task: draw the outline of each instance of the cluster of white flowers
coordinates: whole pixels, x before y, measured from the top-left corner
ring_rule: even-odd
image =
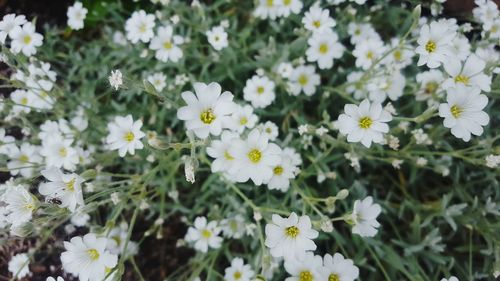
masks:
[[[0,45],[10,45],[10,50],[15,54],[21,53],[28,57],[29,57],[37,53],[37,48],[41,46],[43,42],[43,36],[35,31],[35,26],[32,22],[28,22],[24,15],[6,14],[0,22]],[[11,39],[7,42],[7,37]]]

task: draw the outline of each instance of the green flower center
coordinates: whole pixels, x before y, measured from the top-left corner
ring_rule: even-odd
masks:
[[[453,117],[458,118],[459,118],[463,111],[464,110],[456,105],[453,105],[450,109],[450,111],[453,116]]]
[[[75,182],[76,179],[75,178],[71,179],[68,183],[67,181],[66,186],[67,190],[71,191],[71,192],[75,191],[75,190],[74,186]]]
[[[227,160],[234,160],[234,157],[227,151],[225,151],[224,154],[224,158]]]
[[[20,156],[19,159],[20,162],[25,163],[29,162],[29,158],[28,156],[23,154],[23,155]]]
[[[436,43],[433,41],[429,40],[426,44],[425,46],[425,50],[429,53],[431,53],[435,52],[435,51],[437,47]]]
[[[300,75],[298,79],[298,83],[302,86],[305,86],[308,82],[308,78],[305,74],[301,74],[303,75]]]
[[[438,83],[434,82],[430,82],[426,84],[424,90],[426,94],[431,94],[435,92],[438,87]]]

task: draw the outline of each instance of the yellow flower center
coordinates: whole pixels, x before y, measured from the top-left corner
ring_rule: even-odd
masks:
[[[24,35],[23,41],[26,45],[31,43],[32,39],[30,35],[26,35],[25,37]]]
[[[363,118],[359,119],[359,127],[363,129],[367,129],[370,128],[373,122],[373,120],[369,117],[361,117]]]
[[[252,149],[247,155],[250,161],[254,163],[258,163],[261,159],[262,158],[262,154],[260,150],[256,149]]]
[[[26,210],[33,211],[35,209],[35,205],[31,203],[28,203],[24,205],[24,207]]]
[[[21,104],[23,105],[27,105],[28,103],[28,99],[25,97],[23,97],[20,101]]]
[[[139,31],[140,33],[144,33],[148,30],[147,29],[146,23],[141,23],[139,27]]]
[[[269,7],[273,7],[274,4],[274,0],[267,0],[267,6]]]
[[[327,44],[325,43],[321,44],[319,47],[319,51],[321,54],[325,54],[327,53],[329,49]]]
[[[299,281],[313,281],[314,279],[312,273],[309,271],[302,271],[301,273],[300,271],[299,277]]]
[[[224,154],[224,158],[227,160],[234,160],[234,157],[227,151],[225,151]]]
[[[273,170],[274,174],[277,175],[281,175],[283,172],[283,167],[281,166],[276,166]]]
[[[23,154],[23,155],[20,156],[19,159],[20,162],[25,163],[29,162],[29,158],[28,156]]]
[[[240,117],[240,123],[239,121],[240,125],[246,125],[248,123],[248,119],[246,117],[242,117],[241,119]]]
[[[200,116],[200,120],[204,123],[207,124],[211,124],[216,118],[217,117],[213,114],[213,110],[212,109],[208,109],[204,111],[203,111]]]
[[[75,189],[74,187],[75,181],[76,179],[74,178],[72,179],[68,182],[66,184],[66,188],[70,191],[72,192],[76,190]]]
[[[318,20],[314,21],[313,22],[313,26],[317,28],[319,28],[321,26],[321,22]]]
[[[430,82],[426,84],[424,90],[426,94],[431,94],[435,92],[438,87],[438,83],[434,82]]]
[[[290,226],[285,229],[285,235],[292,238],[296,238],[297,237],[299,233],[299,229],[295,226]]]
[[[291,4],[292,0],[284,0],[283,3],[283,5],[288,6]]]
[[[168,50],[172,49],[173,45],[170,41],[165,41],[163,45],[164,49]]]
[[[121,245],[121,240],[120,236],[114,236],[110,238],[112,239],[118,244],[116,245]]]
[[[95,260],[99,259],[100,254],[99,253],[96,249],[91,249],[87,250],[87,253],[92,261],[97,261]]]
[[[339,281],[340,279],[337,274],[330,274],[328,278],[328,281]]]
[[[300,75],[298,79],[298,83],[302,86],[305,86],[308,82],[308,78],[305,74],[301,74],[303,75]]]
[[[264,87],[260,86],[257,88],[257,92],[259,95],[264,93],[264,89],[265,91]]]
[[[374,53],[372,51],[368,51],[366,54],[366,58],[369,58],[367,59],[372,60],[374,56]]]
[[[65,147],[61,147],[58,152],[61,157],[66,157],[67,155],[67,149]]]
[[[458,118],[459,118],[463,111],[464,110],[456,105],[453,105],[450,109],[450,111],[453,116],[453,117]]]
[[[241,272],[237,271],[236,271],[233,276],[235,280],[239,280],[240,279],[242,275]]]
[[[231,220],[229,224],[231,230],[235,232],[238,230],[238,224],[236,220]]]
[[[265,131],[266,133],[271,134],[272,133],[272,129],[270,128],[266,128]]]
[[[398,61],[400,61],[402,58],[402,52],[400,50],[396,50],[394,53],[394,58]]]
[[[123,137],[123,138],[126,142],[130,142],[134,140],[135,136],[133,133],[134,132],[128,131]]]
[[[206,239],[210,238],[212,236],[212,232],[206,229],[203,229],[201,232],[202,237]]]
[[[436,43],[433,41],[429,40],[426,44],[425,46],[425,50],[429,53],[431,53],[435,52],[435,51],[437,47]]]
[[[455,82],[457,83],[461,83],[465,85],[468,85],[469,81],[469,77],[466,76],[462,74],[455,76]]]

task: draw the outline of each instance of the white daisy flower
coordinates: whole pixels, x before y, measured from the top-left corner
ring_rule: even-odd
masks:
[[[302,65],[295,68],[292,72],[290,76],[289,89],[290,87],[291,94],[296,96],[303,92],[308,96],[312,96],[316,92],[316,88],[320,83],[320,75],[316,74],[314,66],[308,65]]]
[[[10,154],[17,148],[15,144],[15,138],[11,136],[8,135],[7,136],[4,128],[0,128],[0,154],[4,154],[8,155]]]
[[[173,26],[164,26],[158,28],[157,34],[151,41],[149,48],[156,51],[155,58],[163,62],[171,61],[175,63],[179,61],[183,56],[183,51],[177,46],[184,42],[184,40],[181,36],[177,35],[173,35]]]
[[[270,141],[275,141],[278,136],[279,132],[279,130],[276,124],[270,121],[268,121],[263,124],[261,124],[257,127],[260,131],[261,133],[266,135]]]
[[[445,80],[443,84],[443,88],[446,89],[451,87],[455,87],[459,84],[464,85],[470,87],[479,87],[482,91],[489,92],[491,89],[491,77],[483,73],[487,64],[473,53],[466,60],[463,65],[459,60],[453,59],[451,58],[445,61],[443,65],[445,70],[451,77]]]
[[[106,250],[107,238],[98,238],[94,233],[89,233],[82,237],[73,237],[69,242],[65,241],[64,246],[66,251],[61,254],[61,260],[64,271],[72,274],[78,277],[80,281],[99,281],[103,280],[108,272],[116,266],[117,262],[117,256],[112,254]]]
[[[301,0],[277,0],[280,1],[279,6],[278,15],[283,17],[287,17],[291,14],[298,14],[302,11],[303,4]]]
[[[356,57],[356,61],[355,63],[356,67],[359,67],[365,70],[369,69],[372,65],[375,62],[382,56],[386,49],[384,45],[383,41],[376,39],[370,39],[356,44],[355,48],[352,53]]]
[[[127,39],[134,43],[141,41],[145,43],[149,42],[154,35],[153,29],[155,25],[155,16],[152,14],[147,14],[143,9],[139,11],[135,11],[131,16],[126,22],[125,26],[126,34]]]
[[[13,227],[19,226],[31,220],[34,212],[37,208],[38,202],[34,196],[26,190],[26,188],[21,185],[16,186],[8,187],[5,191],[1,198],[1,201],[6,204],[5,209],[8,213],[7,220],[11,223]]]
[[[239,134],[243,133],[243,132],[246,128],[251,129],[254,127],[258,120],[258,119],[257,115],[253,113],[253,107],[249,105],[246,105],[242,106],[238,105],[238,107],[231,116],[231,130],[238,132]]]
[[[444,75],[440,70],[432,69],[425,72],[417,73],[416,80],[420,85],[415,97],[417,101],[425,101],[423,100],[431,101],[435,99],[440,91],[444,80]]]
[[[361,142],[365,147],[369,148],[372,142],[377,143],[383,143],[384,139],[383,134],[389,132],[389,126],[385,123],[392,120],[392,116],[387,111],[383,110],[381,103],[371,103],[367,100],[363,100],[359,106],[352,104],[346,104],[344,107],[344,113],[339,116],[338,121],[339,132],[347,136],[348,142]]]
[[[371,237],[375,236],[377,232],[380,225],[376,219],[381,211],[381,207],[379,204],[373,203],[373,197],[369,196],[362,200],[356,200],[354,203],[353,211],[351,215],[352,223],[353,223],[352,232],[359,235],[363,237]]]
[[[313,240],[320,234],[316,230],[312,229],[310,218],[306,215],[299,217],[293,211],[288,218],[284,218],[276,214],[272,215],[272,223],[266,224],[265,229],[266,239],[265,244],[270,250],[270,254],[274,257],[284,257],[285,259],[294,258],[308,251],[313,251],[317,248]]]
[[[84,205],[82,189],[83,178],[74,173],[70,174],[64,174],[60,169],[53,167],[41,171],[41,173],[49,182],[41,183],[38,190],[44,196],[48,199],[56,198],[60,200],[61,204],[58,206],[68,208],[71,212],[75,212],[76,208]]]
[[[394,67],[396,69],[402,69],[411,64],[412,64],[412,59],[415,54],[411,48],[413,47],[408,44],[403,44],[402,46],[398,47],[400,43],[401,38],[393,38],[389,47],[391,49],[395,48],[390,55],[389,55],[381,62],[386,65]]]
[[[305,252],[294,257],[289,258],[285,258],[284,266],[286,271],[292,276],[287,278],[286,277],[285,281],[298,281],[321,280],[321,275],[319,270],[322,268],[323,260],[320,255],[316,255],[312,252]]]
[[[12,40],[11,45],[11,51],[15,54],[22,52],[25,56],[29,57],[36,54],[36,48],[42,46],[43,36],[35,31],[35,26],[30,22],[26,22],[22,27],[18,26],[14,27],[9,34]]]
[[[269,143],[267,136],[263,134],[257,129],[253,129],[248,135],[246,140],[239,139],[234,141],[233,145],[230,147],[229,152],[235,159],[235,164],[230,168],[229,173],[234,176],[234,179],[239,182],[245,182],[251,179],[254,184],[258,186],[269,181],[273,175],[273,169],[280,161],[280,156],[281,150],[275,143]]]
[[[88,11],[87,9],[83,7],[82,3],[77,1],[73,5],[68,8],[67,12],[67,16],[68,18],[67,23],[70,28],[74,30],[79,30],[83,28],[84,26],[84,21],[86,17]]]
[[[398,99],[401,95],[402,96],[406,81],[404,76],[398,71],[393,72],[376,77],[368,82],[366,88],[369,93],[369,100],[376,102],[381,103],[385,101],[387,97],[394,101]]]
[[[20,279],[29,275],[30,274],[29,265],[29,258],[27,253],[20,253],[12,257],[8,264],[8,268],[9,272],[13,274],[15,280]]]
[[[247,80],[245,86],[243,90],[245,100],[250,102],[254,108],[262,108],[266,107],[272,103],[275,99],[275,83],[266,76],[262,76],[254,75],[252,78]]]
[[[216,249],[220,247],[223,240],[224,239],[218,236],[222,230],[218,226],[216,221],[211,221],[207,223],[207,219],[204,217],[197,217],[194,222],[194,226],[189,228],[185,238],[186,241],[194,244],[194,248],[204,253],[208,251],[209,247],[213,249]]]
[[[160,72],[157,72],[147,77],[147,81],[151,83],[154,87],[157,92],[160,92],[165,88],[166,84],[166,75]]]
[[[4,45],[7,35],[13,36],[10,35],[16,26],[21,26],[27,22],[26,17],[23,15],[7,14],[6,13],[0,22],[0,43]]]
[[[49,277],[45,280],[48,281],[64,281],[64,279],[62,277],[58,276],[57,279],[53,277]]]
[[[215,50],[219,51],[228,46],[228,34],[227,34],[222,26],[216,26],[209,30],[205,33],[207,37],[208,41]]]
[[[314,32],[319,32],[333,28],[336,24],[336,21],[330,17],[329,10],[320,8],[319,5],[313,5],[304,15],[302,19],[303,24],[306,29]]]
[[[14,104],[12,111],[17,113],[21,113],[22,112],[27,113],[31,112],[32,109],[35,108],[36,102],[36,97],[33,93],[32,91],[29,91],[18,89],[11,93],[10,98]]]
[[[323,259],[323,266],[319,270],[323,280],[349,281],[353,281],[359,277],[359,271],[358,267],[354,265],[353,261],[350,259],[345,259],[343,255],[339,253],[335,253],[334,255],[326,254]]]
[[[290,184],[290,180],[295,178],[295,171],[298,169],[289,160],[287,156],[282,154],[280,163],[279,163],[273,167],[273,175],[267,184],[268,188],[271,190],[276,189],[285,192],[289,189]]]
[[[436,68],[440,66],[452,52],[451,44],[456,35],[456,31],[450,28],[449,24],[442,22],[432,22],[423,26],[420,31],[420,35],[417,41],[419,45],[416,49],[416,53],[420,55],[418,62],[418,66],[426,65],[430,68]]]
[[[368,91],[366,86],[367,86],[365,82],[360,79],[364,76],[364,72],[360,71],[353,71],[348,74],[346,78],[348,83],[347,82],[346,92],[353,95],[354,98],[358,100],[365,98],[368,96]]]
[[[453,40],[451,44],[451,51],[452,53],[451,58],[454,58],[463,61],[471,54],[471,45],[467,37],[461,34],[457,34],[457,35]]]
[[[223,129],[230,128],[231,115],[237,107],[233,100],[233,95],[228,91],[221,93],[221,86],[217,83],[213,82],[207,85],[203,83],[194,83],[195,94],[189,91],[182,93],[182,97],[187,105],[178,109],[177,114],[178,119],[185,121],[187,129],[194,132],[197,137],[203,139],[207,138],[209,134],[216,136],[220,135]]]
[[[18,148],[16,145],[15,149],[13,146],[9,156],[10,160],[7,164],[7,168],[9,169],[11,175],[15,176],[15,175],[19,174],[24,177],[27,178],[32,176],[35,169],[43,160],[39,153],[38,154],[39,148],[28,143],[24,143]]]
[[[300,154],[296,152],[297,151],[293,148],[286,147],[288,148],[284,148],[282,152],[282,157],[286,157],[290,163],[294,166],[299,166],[302,164],[302,160]]]
[[[458,278],[454,276],[450,276],[448,279],[444,278],[443,278],[439,281],[459,281],[459,280]]]
[[[370,40],[374,40],[381,41],[380,35],[376,32],[372,25],[368,23],[359,23],[351,22],[348,26],[348,34],[351,36],[350,40],[351,44],[356,45],[363,42]]]
[[[64,139],[58,136],[53,136],[43,140],[42,145],[42,149],[40,150],[40,154],[45,157],[45,162],[47,166],[53,166],[59,168],[63,168],[72,171],[76,169],[76,166],[79,162],[79,158],[77,152],[71,145],[73,141],[72,139]]]
[[[250,265],[246,264],[244,264],[244,260],[241,258],[234,258],[231,262],[231,266],[225,269],[225,271],[224,280],[229,281],[251,281],[255,274]]]
[[[283,78],[289,78],[293,70],[293,67],[291,63],[285,62],[283,62],[279,64],[276,70],[277,74],[278,74]]]
[[[212,161],[211,169],[213,173],[220,172],[224,172],[228,171],[231,166],[234,165],[234,157],[230,154],[229,150],[231,146],[235,140],[239,139],[239,135],[237,133],[226,130],[221,133],[220,140],[213,140],[206,150],[208,155],[216,160]]]
[[[141,120],[134,121],[130,114],[124,117],[116,116],[114,120],[107,125],[109,133],[106,138],[106,142],[109,146],[109,150],[118,150],[120,157],[124,157],[127,152],[132,155],[136,154],[135,153],[135,149],[142,149],[144,146],[140,139],[146,135],[141,130],[142,124]]]
[[[240,239],[245,234],[246,228],[246,224],[245,220],[242,215],[238,214],[230,218],[225,219],[221,221],[221,228],[225,237],[237,239]]]
[[[109,84],[110,82],[111,87],[115,89],[115,91],[119,89],[123,84],[123,76],[121,71],[119,70],[113,70],[112,69],[111,74],[108,78]]]
[[[277,17],[280,12],[280,8],[279,1],[281,0],[258,0],[258,3],[256,8],[254,11],[254,15],[257,17],[261,19],[265,19],[269,18],[273,20]]]
[[[490,119],[487,113],[482,110],[488,105],[488,97],[480,93],[480,88],[469,88],[460,85],[454,88],[449,88],[447,91],[447,103],[440,104],[439,109],[439,116],[444,118],[443,125],[448,128],[451,128],[451,133],[456,137],[462,139],[467,142],[471,139],[471,134],[479,136],[484,132],[482,126],[486,126],[489,122]]]
[[[120,225],[111,229],[107,235],[108,240],[106,248],[112,254],[117,255],[121,255],[125,254],[125,256],[137,255],[139,249],[137,243],[133,241],[128,241],[126,250],[126,254],[125,251],[125,242],[127,241],[128,229],[128,225],[125,223],[121,223]]]
[[[306,52],[308,62],[317,62],[320,69],[330,69],[333,65],[334,59],[338,59],[342,57],[345,47],[338,42],[338,35],[330,29],[326,29],[326,30],[319,32],[314,33],[308,40],[309,47]]]

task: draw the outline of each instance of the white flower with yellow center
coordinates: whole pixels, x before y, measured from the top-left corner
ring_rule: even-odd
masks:
[[[155,16],[152,14],[147,14],[143,9],[139,11],[135,11],[132,15],[126,22],[125,26],[126,34],[127,39],[134,43],[141,41],[145,43],[149,42],[154,35],[153,29],[155,25]]]
[[[259,18],[261,19],[265,19],[269,18],[273,20],[277,17],[280,11],[280,7],[279,2],[282,0],[258,0],[258,3],[256,8],[254,11],[254,15]]]
[[[330,69],[333,65],[334,59],[338,59],[342,57],[345,47],[338,42],[338,35],[334,32],[329,29],[323,31],[314,33],[308,40],[309,47],[306,52],[308,62],[317,62],[320,69]]]
[[[260,124],[257,128],[261,131],[260,132],[266,135],[270,141],[275,141],[278,136],[279,132],[278,126],[274,123],[270,121],[266,121],[264,124]]]
[[[199,251],[206,253],[209,248],[216,249],[220,247],[222,243],[223,238],[219,236],[221,230],[218,226],[216,221],[212,221],[207,223],[207,219],[204,217],[197,217],[194,222],[194,226],[190,227],[189,228],[185,238],[186,241],[194,244],[194,248]]]
[[[73,5],[68,8],[67,13],[68,21],[67,19],[67,24],[71,29],[75,30],[79,30],[83,28],[84,26],[84,21],[86,17],[88,10],[84,8],[81,2],[75,2]]]
[[[57,136],[50,136],[46,139],[42,139],[42,148],[40,154],[45,157],[45,162],[47,166],[51,166],[68,170],[72,171],[76,169],[76,164],[80,163],[77,151],[71,146],[73,141],[72,139],[65,139],[61,137],[56,135]]]
[[[375,236],[377,232],[380,225],[376,219],[381,212],[381,207],[379,204],[373,203],[373,197],[369,196],[362,200],[356,200],[354,203],[353,211],[351,215],[351,222],[353,225],[352,229],[352,233],[358,234],[363,237],[371,237]]]
[[[246,128],[251,129],[254,127],[258,120],[258,119],[257,115],[253,113],[253,107],[249,105],[245,105],[243,106],[239,106],[231,116],[231,129],[241,134]]]
[[[220,140],[213,140],[210,145],[206,150],[208,155],[216,160],[212,161],[211,169],[213,173],[220,172],[227,172],[234,163],[234,156],[230,154],[229,150],[231,146],[235,140],[239,139],[239,135],[237,133],[226,130],[222,132]]]
[[[439,70],[431,69],[431,70],[423,72],[417,74],[416,80],[420,85],[415,97],[417,101],[423,101],[425,100],[431,103],[436,99],[440,97],[440,94],[444,77],[443,73]]]
[[[47,200],[52,199],[58,199],[61,203],[58,207],[67,208],[73,213],[79,207],[84,206],[83,194],[81,185],[85,180],[76,174],[64,174],[60,169],[53,167],[41,171],[41,173],[49,182],[41,183],[38,189],[41,194],[46,197]]]
[[[483,133],[483,126],[488,124],[490,119],[487,113],[482,110],[488,105],[488,99],[486,95],[480,94],[480,88],[469,88],[461,85],[447,90],[447,103],[440,104],[439,109],[439,116],[444,118],[443,125],[448,128],[451,128],[451,133],[456,137],[468,142],[471,138],[471,134],[479,136]]]
[[[141,130],[142,124],[143,124],[141,120],[134,121],[130,114],[124,117],[116,116],[114,120],[107,125],[109,133],[106,139],[106,143],[109,145],[109,149],[114,150],[118,150],[120,157],[124,157],[127,152],[132,155],[134,155],[136,149],[142,149],[144,146],[140,139],[146,135]]]
[[[419,45],[416,49],[416,53],[420,55],[418,62],[418,66],[426,65],[430,68],[438,68],[452,53],[452,42],[456,35],[456,30],[452,29],[448,23],[444,22],[432,22],[423,26],[420,31],[420,35],[417,41]]]
[[[237,182],[245,182],[251,179],[254,184],[258,186],[269,181],[273,175],[273,169],[280,161],[281,150],[275,143],[269,143],[267,136],[263,134],[257,129],[253,129],[249,134],[245,140],[238,139],[234,141],[233,145],[230,148],[229,152],[235,159],[235,164],[230,168],[229,172]]]
[[[9,34],[12,40],[11,45],[11,51],[15,54],[22,52],[25,56],[29,57],[33,55],[37,52],[36,48],[42,46],[43,36],[35,31],[35,26],[31,22],[27,22],[21,27],[16,25]]]
[[[24,277],[28,276],[30,274],[29,265],[29,257],[27,253],[20,253],[12,257],[8,264],[8,269],[10,273],[14,276],[13,280],[19,280]]]
[[[19,174],[22,176],[27,178],[32,176],[34,171],[42,162],[43,158],[38,154],[39,147],[27,143],[23,143],[19,148],[17,146],[13,146],[8,156],[9,156],[10,160],[7,164],[10,174],[14,176]]]
[[[371,103],[367,100],[363,100],[359,106],[352,104],[346,104],[344,107],[344,113],[339,116],[338,121],[338,126],[340,133],[347,135],[347,142],[361,142],[365,147],[369,148],[372,142],[377,143],[383,143],[385,133],[389,132],[389,126],[385,123],[392,120],[392,116],[387,111],[383,110],[381,103]]]
[[[367,40],[356,44],[355,48],[352,53],[356,58],[355,65],[365,70],[369,69],[372,65],[374,63],[382,56],[386,49],[382,40],[376,39],[369,39]]]
[[[166,75],[160,72],[157,72],[147,77],[147,81],[151,83],[157,92],[160,92],[165,88],[166,84]]]
[[[319,32],[333,28],[336,25],[336,21],[332,18],[331,18],[329,14],[329,10],[320,8],[319,5],[313,5],[304,15],[302,19],[303,24],[306,29],[314,32]]]
[[[265,244],[270,250],[270,254],[274,257],[284,257],[285,259],[294,258],[303,254],[307,251],[313,251],[316,249],[316,245],[313,240],[318,237],[319,234],[317,230],[312,229],[310,218],[306,215],[299,217],[293,211],[288,218],[284,218],[276,214],[272,215],[272,223],[266,224],[265,229],[266,239]]]
[[[405,77],[401,74],[399,70],[379,76],[369,81],[366,87],[369,93],[369,99],[372,101],[381,103],[385,101],[387,97],[394,101],[403,95],[403,91],[406,83]]]
[[[216,136],[220,135],[223,129],[230,128],[231,119],[231,115],[237,107],[233,100],[233,95],[228,91],[221,93],[222,89],[218,83],[213,82],[207,85],[203,83],[194,83],[195,95],[192,91],[183,92],[182,97],[187,105],[178,109],[177,114],[178,119],[185,121],[187,130],[193,131],[197,137],[203,139],[207,138],[209,134]]]
[[[353,281],[359,277],[359,271],[358,267],[354,265],[353,261],[350,259],[346,259],[343,255],[339,253],[335,253],[334,255],[326,254],[323,258],[323,267],[319,269],[319,271],[322,277],[322,280],[335,281]]]
[[[58,276],[57,279],[53,277],[49,277],[45,280],[48,281],[65,281],[62,277]]]
[[[359,71],[353,71],[348,74],[346,78],[348,83],[347,82],[346,92],[352,94],[355,99],[359,100],[367,97],[368,95],[367,87],[366,82],[362,80],[364,73],[365,72]]]
[[[279,0],[280,2],[279,6],[278,15],[283,17],[287,17],[291,14],[298,14],[302,11],[303,4],[301,0]]]
[[[216,26],[206,32],[205,34],[207,37],[208,41],[215,50],[219,51],[228,46],[228,34],[227,34],[222,26]]]
[[[286,278],[285,281],[310,281],[323,280],[321,277],[320,270],[323,264],[323,260],[321,256],[316,255],[312,252],[306,252],[295,256],[297,257],[286,258],[284,264],[285,269],[291,276]],[[327,279],[323,279],[329,281],[331,281]]]
[[[250,102],[254,108],[262,108],[266,107],[272,103],[275,99],[275,83],[266,76],[262,76],[254,75],[252,78],[247,80],[245,86],[243,90],[245,100]]]
[[[292,164],[286,156],[282,155],[281,160],[278,164],[273,167],[273,175],[267,184],[267,187],[272,190],[276,189],[285,192],[289,189],[291,179],[295,178],[295,172],[297,168]]]
[[[476,87],[488,93],[491,89],[491,77],[483,73],[487,63],[474,54],[471,54],[466,60],[463,65],[459,60],[451,58],[445,61],[443,65],[445,70],[451,78],[446,79],[443,84],[443,88],[445,89],[459,85],[470,87]]]
[[[64,271],[78,277],[80,281],[102,281],[108,272],[116,266],[118,258],[106,250],[107,238],[98,238],[94,233],[89,233],[82,237],[73,237],[69,242],[65,241],[64,246],[66,251],[61,254],[61,260]]]
[[[36,98],[36,96],[30,91],[22,90],[18,89],[18,90],[13,91],[10,96],[10,98],[14,104],[12,111],[18,113],[22,112],[27,113],[31,112],[31,110],[35,108]]]
[[[316,92],[316,88],[320,83],[320,77],[315,71],[315,67],[310,65],[302,65],[295,68],[292,72],[289,79],[290,80],[289,85],[290,90],[291,94],[296,96],[303,92],[308,96],[312,96]]]
[[[127,257],[137,254],[139,249],[137,243],[133,241],[127,241],[128,229],[128,224],[124,222],[118,226],[111,229],[107,235],[108,241],[106,247],[106,249],[110,251],[111,254],[118,255],[125,255]],[[125,250],[125,243],[127,247]]]
[[[241,214],[238,214],[234,216],[221,221],[221,228],[225,237],[237,239],[241,238],[245,233],[246,229],[246,224],[245,220]]]
[[[178,46],[184,42],[184,40],[181,36],[173,34],[173,26],[164,26],[159,28],[158,29],[157,34],[151,41],[149,48],[156,51],[155,56],[159,61],[166,62],[170,60],[175,63],[179,61],[183,56],[183,51]]]
[[[6,218],[8,222],[12,224],[13,227],[19,226],[31,220],[32,216],[38,205],[38,201],[36,199],[32,194],[27,191],[25,187],[21,185],[11,186],[6,188],[4,192],[0,198],[0,202],[2,202],[5,204]]]
[[[351,37],[350,40],[351,44],[356,45],[359,43],[369,40],[369,39],[378,40],[380,41],[381,39],[380,35],[378,34],[370,23],[362,23],[350,22],[348,25],[348,33]]]
[[[11,136],[8,135],[7,136],[4,128],[0,128],[0,154],[5,154],[7,155],[17,148],[15,144],[15,138]]]
[[[231,266],[225,269],[225,273],[224,278],[225,281],[251,281],[255,274],[250,265],[246,264],[244,264],[244,260],[241,258],[234,258],[231,262]]]
[[[26,17],[23,15],[8,14],[4,15],[0,23],[0,43],[4,45],[7,35],[11,34],[12,30],[17,26],[21,26],[27,22]]]

